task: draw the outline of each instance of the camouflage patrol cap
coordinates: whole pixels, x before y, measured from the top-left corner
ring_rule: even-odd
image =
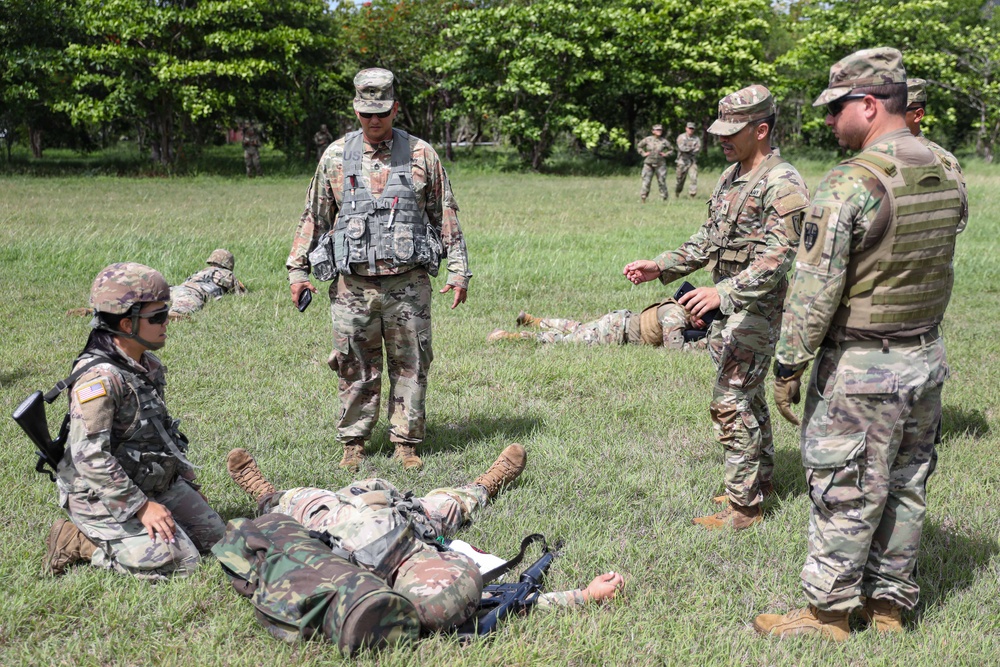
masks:
[[[394,77],[391,71],[380,68],[370,68],[359,71],[354,79],[356,94],[353,103],[355,111],[365,113],[381,113],[391,110],[394,102],[394,91],[393,87]]]
[[[877,48],[860,50],[845,57],[831,67],[828,86],[813,103],[814,107],[825,105],[846,95],[857,88],[907,82],[901,51],[890,47],[879,47]]]
[[[96,311],[114,314],[125,314],[136,304],[161,301],[169,303],[170,297],[169,286],[163,276],[158,271],[142,264],[129,262],[111,264],[100,271],[93,283],[90,294],[90,306]]]
[[[689,129],[696,129],[696,125],[694,122],[690,122],[690,121],[686,123],[686,128]]]
[[[393,589],[407,597],[414,605],[423,627],[431,631],[445,630],[466,620],[475,612],[482,594],[483,582],[479,569],[471,559],[458,552],[441,552],[426,550],[417,552],[404,561],[397,571]]]
[[[664,127],[660,124],[656,124],[651,127],[652,131],[658,131],[656,130],[662,131]]]
[[[232,253],[225,249],[220,248],[213,251],[205,262],[210,265],[214,265],[220,268],[227,269],[231,271],[234,269],[234,257]]]
[[[907,86],[907,107],[915,105],[923,106],[927,103],[926,86],[926,80],[919,78],[911,78],[906,80]]]
[[[730,94],[720,100],[718,107],[718,118],[708,129],[709,133],[721,136],[728,136],[734,134],[742,129],[750,122],[766,119],[776,113],[776,109],[774,99],[769,90],[763,85],[755,84]]]

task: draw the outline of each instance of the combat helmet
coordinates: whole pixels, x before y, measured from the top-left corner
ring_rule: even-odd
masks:
[[[145,303],[170,301],[170,287],[160,272],[148,266],[132,262],[111,264],[100,271],[92,284],[90,295],[90,304],[95,316],[91,324],[92,328],[108,330],[117,335],[135,339],[152,349],[159,347],[140,338],[136,334],[139,328],[140,310]],[[117,329],[110,329],[95,315],[99,313],[108,313],[116,315],[131,315],[133,333],[127,334]]]
[[[478,607],[483,589],[483,580],[479,569],[471,559],[459,552],[426,550],[417,552],[405,560],[396,573],[393,590],[406,596],[415,606],[423,628],[432,632],[446,630],[469,619]]]
[[[209,256],[206,262],[207,264],[216,266],[223,269],[234,270],[234,265],[235,261],[232,253],[225,249],[220,248],[213,251]]]

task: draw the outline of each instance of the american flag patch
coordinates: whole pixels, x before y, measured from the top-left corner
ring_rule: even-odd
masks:
[[[107,392],[102,380],[99,379],[77,390],[76,393],[77,399],[80,404],[85,403],[96,398],[102,397],[107,395]]]

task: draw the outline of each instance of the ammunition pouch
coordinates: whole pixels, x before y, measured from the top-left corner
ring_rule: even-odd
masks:
[[[334,240],[329,232],[321,236],[316,246],[308,255],[312,274],[318,281],[330,281],[336,279],[338,274],[338,269],[335,263]]]

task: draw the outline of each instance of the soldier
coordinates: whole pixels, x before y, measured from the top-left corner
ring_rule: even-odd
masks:
[[[708,346],[717,371],[710,411],[716,435],[725,452],[725,494],[714,499],[728,506],[717,514],[695,519],[695,523],[710,528],[744,529],[760,521],[762,497],[772,491],[773,453],[771,426],[763,384],[779,332],[782,304],[787,287],[786,271],[793,261],[802,213],[808,204],[807,190],[797,171],[770,145],[776,111],[773,98],[766,87],[755,84],[724,97],[719,104],[719,117],[707,131],[719,136],[726,159],[734,164],[724,172],[711,197],[708,219],[700,229],[676,251],[663,253],[655,260],[639,260],[626,265],[623,273],[635,284],[659,278],[665,285],[706,265],[712,272],[715,287],[701,287],[685,293],[678,301],[696,318],[719,307],[722,315],[710,325]]]
[[[314,136],[313,140],[317,150],[317,161],[321,160],[323,154],[328,146],[333,142],[334,138],[332,134],[329,131],[326,124],[322,124],[320,129]]]
[[[259,152],[261,144],[261,139],[257,130],[251,124],[246,124],[243,129],[242,143],[247,177],[251,178],[262,175]]]
[[[402,493],[386,480],[372,479],[356,481],[336,492],[315,488],[296,488],[280,491],[265,478],[252,456],[245,449],[233,449],[227,457],[227,470],[238,486],[256,500],[260,514],[271,512],[290,516],[311,531],[325,533],[336,548],[353,555],[357,561],[392,584],[393,589],[405,595],[415,606],[423,629],[429,631],[447,630],[469,618],[478,604],[483,587],[480,570],[468,556],[454,551],[441,551],[431,543],[447,538],[471,521],[480,508],[518,477],[526,465],[526,451],[516,442],[505,449],[486,473],[476,478],[472,484],[454,488],[439,488],[420,498]],[[581,605],[589,601],[614,597],[623,584],[621,574],[609,573],[596,577],[586,589],[542,595],[538,602],[541,606],[562,605]],[[373,552],[372,545],[391,543],[391,548]],[[411,521],[413,530],[398,530]],[[403,537],[385,538],[398,533]]]
[[[830,170],[820,184],[804,222],[796,268],[776,355],[774,400],[783,417],[798,425],[789,403],[798,402],[803,370],[815,359],[807,392],[801,450],[811,497],[808,555],[800,577],[809,607],[781,615],[760,614],[753,623],[758,633],[778,635],[818,635],[843,641],[849,637],[848,615],[855,609],[880,632],[901,632],[901,610],[915,607],[920,592],[914,576],[925,509],[926,481],[936,465],[935,445],[940,439],[942,386],[949,373],[939,327],[952,291],[955,241],[967,222],[967,201],[957,171],[911,134],[906,125],[906,78],[899,50],[883,47],[854,52],[831,67],[828,87],[813,104],[827,107],[826,121],[843,148],[861,152]]]
[[[246,288],[234,275],[234,255],[226,249],[215,249],[206,262],[210,267],[203,269],[188,277],[181,285],[170,287],[170,318],[175,319],[200,310],[208,299],[219,299],[227,293],[246,294]]]
[[[907,126],[912,135],[916,137],[929,148],[937,154],[939,158],[953,168],[961,175],[963,170],[954,155],[938,144],[926,138],[922,132],[921,123],[925,116],[927,99],[926,90],[926,80],[918,78],[909,78],[907,82],[907,105],[905,117]],[[963,174],[962,179],[962,190],[966,188]]]
[[[501,329],[494,330],[487,338],[488,343],[506,339],[526,339],[544,343],[568,342],[607,345],[630,344],[645,344],[673,349],[703,349],[707,347],[706,333],[707,325],[702,319],[691,317],[687,310],[672,298],[647,307],[637,315],[627,310],[613,311],[594,321],[582,323],[574,320],[536,317],[523,311],[516,317],[517,326],[539,328],[541,332],[508,332]]]
[[[637,145],[637,151],[644,159],[641,178],[642,182],[640,193],[640,202],[644,204],[649,192],[653,173],[655,172],[661,197],[665,202],[668,198],[668,191],[666,183],[667,170],[666,157],[673,154],[673,148],[668,140],[663,135],[663,125],[657,124],[652,127],[652,135],[641,140]]]
[[[159,272],[138,263],[117,263],[103,269],[93,283],[89,300],[94,311],[93,331],[74,365],[75,380],[70,388],[70,428],[65,454],[56,475],[61,504],[71,520],[58,519],[49,532],[44,570],[59,575],[72,563],[89,560],[91,564],[154,581],[191,575],[201,557],[223,536],[225,525],[195,485],[194,468],[186,458],[187,442],[164,404],[165,368],[151,351],[162,348],[166,339],[169,287]]]
[[[423,466],[416,449],[424,440],[427,375],[432,361],[430,307],[431,291],[430,276],[436,275],[442,254],[447,256],[448,280],[441,293],[454,292],[452,309],[465,302],[470,277],[465,242],[458,222],[458,206],[438,155],[429,144],[392,127],[398,110],[391,71],[376,68],[361,70],[355,78],[356,96],[353,104],[362,129],[337,140],[325,153],[307,192],[306,208],[297,227],[287,263],[293,303],[298,304],[303,291],[317,292],[309,280],[311,250],[318,249],[333,255],[335,281],[330,288],[335,345],[328,364],[338,375],[341,407],[337,439],[345,447],[341,467],[357,471],[378,416],[384,343],[390,386],[388,406],[389,438],[395,445],[395,455],[408,470]]]
[[[696,133],[696,125],[692,122],[688,122],[684,133],[679,135],[676,140],[678,154],[677,158],[675,175],[676,179],[675,196],[680,197],[686,178],[690,177],[688,193],[691,198],[697,197],[697,181],[698,173],[696,161],[697,155],[701,149],[701,139]]]

